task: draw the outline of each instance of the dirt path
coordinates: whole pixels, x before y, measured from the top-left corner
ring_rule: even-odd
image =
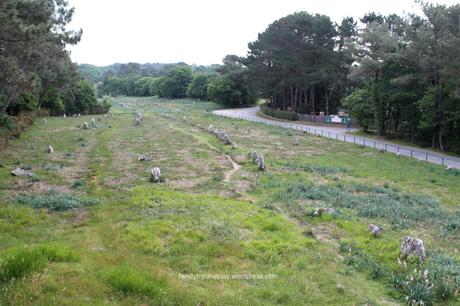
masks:
[[[235,172],[239,170],[242,167],[236,163],[230,156],[222,152],[220,153],[225,156],[231,163],[233,168],[232,169],[225,172],[224,177],[224,182],[230,182],[231,178]]]
[[[223,182],[229,183],[231,179],[235,172],[236,172],[242,167],[236,163],[232,158],[231,156],[225,153],[218,148],[209,143],[204,137],[201,137],[193,133],[184,130],[173,126],[170,123],[169,127],[174,130],[178,132],[183,133],[192,137],[212,150],[216,152],[217,152],[223,156],[231,163],[232,167],[232,169],[225,171],[224,172],[224,177]]]

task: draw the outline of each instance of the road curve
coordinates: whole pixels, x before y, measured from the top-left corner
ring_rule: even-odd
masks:
[[[219,110],[213,111],[214,115],[252,121],[280,127],[298,130],[318,135],[329,138],[374,148],[378,150],[382,150],[399,155],[417,159],[435,164],[443,165],[447,167],[460,169],[460,158],[453,157],[448,155],[414,147],[408,146],[397,145],[389,142],[379,141],[370,138],[358,137],[346,133],[346,128],[331,126],[317,126],[310,124],[302,124],[283,121],[261,117],[256,114],[260,111],[258,106],[253,107],[241,108]],[[351,129],[352,132],[358,129]]]

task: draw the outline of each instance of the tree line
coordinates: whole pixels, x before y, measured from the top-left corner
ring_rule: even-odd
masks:
[[[43,111],[52,115],[73,114],[79,113],[84,114],[106,112],[111,105],[97,101],[94,88],[80,73],[77,65],[71,62],[66,46],[76,44],[81,40],[82,30],[73,31],[66,28],[72,19],[74,11],[65,0],[5,0],[0,3],[0,122],[10,122],[8,115],[17,115],[21,113]]]
[[[101,96],[106,95],[119,96],[117,95],[136,96],[157,96],[167,98],[184,98],[188,97],[203,100],[212,100],[223,104],[230,107],[235,106],[252,104],[256,101],[256,97],[249,88],[249,83],[247,69],[244,63],[244,58],[233,55],[228,55],[223,60],[223,65],[201,66],[190,66],[184,63],[174,64],[165,67],[163,75],[159,77],[153,76],[144,76],[135,71],[127,75],[111,72],[107,72],[102,82],[98,82],[98,94]]]
[[[373,131],[382,136],[402,138],[439,149],[460,152],[460,5],[446,6],[417,1],[422,14],[409,13],[403,16],[392,14],[385,16],[373,12],[368,13],[358,20],[346,16],[340,23],[335,23],[326,15],[297,12],[276,20],[252,42],[248,43],[248,54],[244,57],[229,55],[225,57],[222,64],[211,67],[200,67],[204,70],[195,72],[195,68],[182,63],[171,66],[145,66],[133,64],[118,66],[119,74],[107,73],[101,83],[101,94],[150,95],[171,98],[188,97],[213,100],[228,106],[236,106],[253,103],[262,97],[272,109],[317,115],[322,114],[328,115],[343,111],[349,112],[366,131]]]
[[[365,130],[374,130],[378,135],[403,138],[440,149],[460,152],[460,5],[448,6],[417,2],[420,6],[422,14],[392,15],[385,16],[375,13],[368,13],[357,21],[347,17],[339,24],[334,24],[328,16],[298,12],[275,21],[249,45],[249,52],[246,60],[250,81],[260,97],[265,98],[271,108],[311,114],[331,114],[341,109],[350,111]]]

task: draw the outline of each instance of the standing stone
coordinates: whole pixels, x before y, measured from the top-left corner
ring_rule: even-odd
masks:
[[[215,127],[211,124],[210,126],[209,124],[208,131],[209,133],[213,134],[215,129]]]
[[[377,237],[381,235],[381,233],[382,229],[376,225],[372,224],[371,223],[368,227],[371,234],[375,236],[373,237]]]
[[[420,261],[424,261],[426,256],[425,254],[425,250],[423,242],[421,239],[415,238],[409,236],[405,236],[403,240],[401,247],[401,251],[403,255],[408,255],[413,254],[419,257]]]
[[[89,125],[88,122],[84,122],[83,129],[89,129]]]
[[[256,164],[257,164],[259,170],[265,171],[266,167],[265,169],[265,164],[263,155],[259,154],[258,155],[256,160]]]
[[[55,151],[54,150],[52,146],[50,145],[52,144],[49,144],[48,149],[48,153],[51,154]]]
[[[151,181],[155,183],[159,183],[161,180],[161,173],[160,168],[156,167],[155,167],[150,170],[151,174]]]

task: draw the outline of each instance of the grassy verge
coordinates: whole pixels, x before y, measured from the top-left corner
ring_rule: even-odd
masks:
[[[433,152],[440,153],[448,155],[455,157],[460,157],[460,154],[457,154],[453,152],[447,152],[434,149],[428,146],[424,146],[414,143],[411,142],[407,140],[399,139],[395,138],[391,139],[386,137],[376,135],[375,133],[369,132],[359,131],[358,131],[350,133],[357,136],[364,137],[380,141],[391,143],[398,145],[418,148]]]

